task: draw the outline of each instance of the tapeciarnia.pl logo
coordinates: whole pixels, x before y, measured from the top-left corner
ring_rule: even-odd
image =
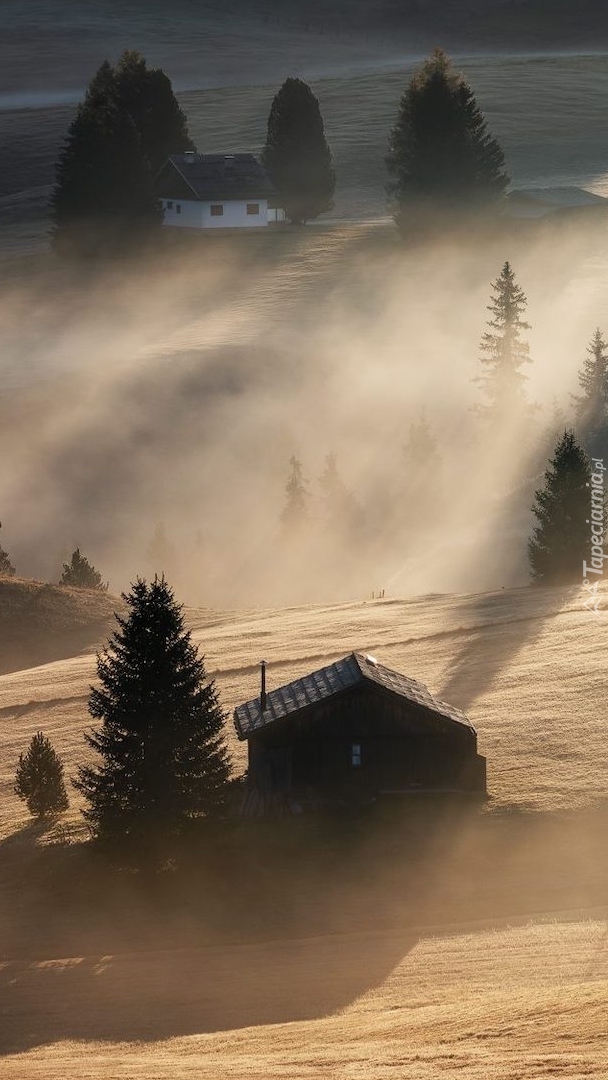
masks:
[[[604,479],[605,467],[603,459],[592,459],[593,472],[591,476],[591,483],[587,485],[591,491],[591,517],[585,522],[591,526],[591,559],[589,565],[585,559],[583,565],[583,585],[589,594],[584,607],[599,615],[601,600],[599,589],[600,580],[604,574],[604,561],[608,556],[604,551],[605,519],[605,506]],[[590,581],[590,575],[595,575],[595,580]]]

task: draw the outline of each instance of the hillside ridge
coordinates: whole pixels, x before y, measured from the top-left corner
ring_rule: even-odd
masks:
[[[81,589],[22,578],[0,576],[0,674],[27,669],[43,664],[96,650],[110,631],[115,613],[125,607],[122,600],[101,590]]]

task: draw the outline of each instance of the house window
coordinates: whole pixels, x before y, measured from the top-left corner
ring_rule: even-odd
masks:
[[[361,744],[351,744],[351,767],[356,768],[361,767],[362,762],[361,753]]]
[[[248,216],[258,216],[260,211],[259,207],[259,203],[247,203],[246,212]]]
[[[173,202],[171,201],[167,201],[166,204],[166,209],[170,210],[173,209]]]
[[[223,216],[224,212],[224,208],[223,204],[211,204],[210,209],[210,213],[212,217],[218,217]]]
[[[181,205],[176,203],[175,210],[177,214],[181,214]]]

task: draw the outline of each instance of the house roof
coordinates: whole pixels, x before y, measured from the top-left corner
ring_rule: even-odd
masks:
[[[275,188],[260,162],[251,154],[220,155],[216,154],[203,155],[191,153],[171,155],[158,177],[163,177],[163,186],[166,192],[172,172],[183,181],[192,192],[194,198],[199,201],[216,200],[227,201],[248,198],[269,198],[275,193]]]
[[[373,684],[437,716],[474,730],[473,726],[463,712],[433,697],[424,684],[381,665],[371,656],[355,652],[336,662],[272,691],[267,693],[266,708],[261,712],[259,696],[239,706],[234,713],[234,722],[238,737],[242,740],[247,738],[255,731],[273,722],[290,716],[350,689],[366,684]]]

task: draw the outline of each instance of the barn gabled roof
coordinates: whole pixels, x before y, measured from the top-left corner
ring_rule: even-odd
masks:
[[[252,198],[268,198],[275,194],[275,188],[261,163],[251,154],[236,154],[232,155],[183,153],[170,156],[157,178],[163,188],[162,195],[171,197],[171,175],[185,184],[191,193],[191,198],[201,201],[216,200],[228,201]]]
[[[463,712],[433,697],[424,684],[381,665],[372,657],[362,653],[355,652],[338,661],[267,693],[266,706],[262,714],[259,696],[239,706],[234,713],[234,721],[238,737],[245,740],[255,731],[275,721],[283,719],[350,689],[366,683],[374,684],[424,710],[474,731],[473,725]]]

